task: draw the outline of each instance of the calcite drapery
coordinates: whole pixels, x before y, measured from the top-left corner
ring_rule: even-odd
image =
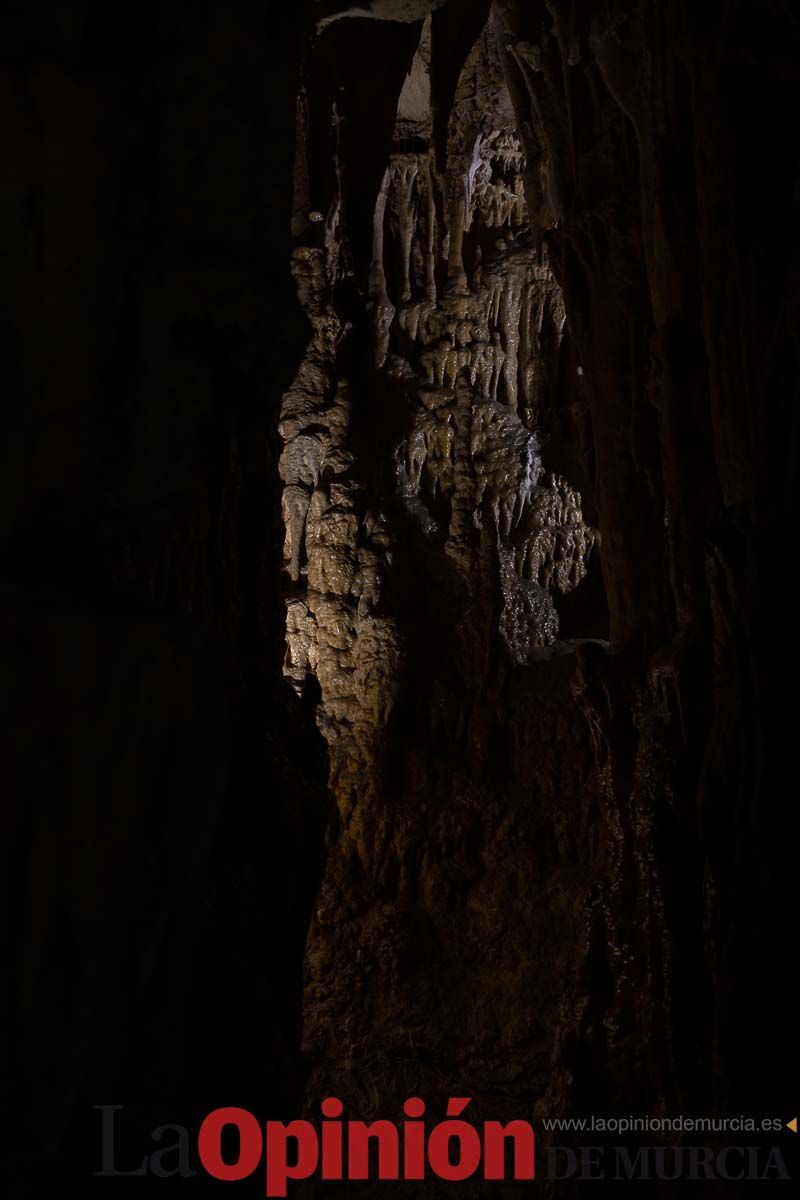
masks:
[[[487,589],[478,547],[482,531],[491,526],[496,546],[493,573],[503,595],[495,626],[513,661],[525,662],[529,652],[556,639],[559,621],[550,591],[569,591],[581,581],[596,534],[582,519],[579,496],[565,481],[545,475],[536,425],[545,369],[538,339],[546,312],[558,338],[564,326],[564,305],[543,253],[535,248],[528,226],[523,187],[524,152],[515,132],[508,99],[490,66],[497,56],[488,32],[473,50],[456,94],[445,169],[438,169],[430,138],[430,25],[426,21],[398,106],[394,143],[375,202],[366,311],[370,320],[375,394],[393,387],[405,411],[405,431],[391,449],[397,499],[425,536],[436,535],[474,593]],[[297,378],[284,400],[280,430],[286,444],[279,469],[284,483],[285,560],[289,579],[286,672],[299,690],[310,673],[320,682],[319,719],[331,744],[333,788],[370,762],[358,786],[378,785],[374,741],[390,713],[399,682],[401,647],[394,616],[380,601],[395,533],[385,511],[376,512],[365,499],[351,429],[351,382],[337,369],[337,347],[352,334],[333,301],[335,282],[347,265],[345,225],[338,195],[328,216],[324,248],[298,247],[294,273],[314,333]]]

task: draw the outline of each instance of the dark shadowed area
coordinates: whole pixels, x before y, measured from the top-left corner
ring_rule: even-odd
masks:
[[[800,16],[784,1],[376,0],[372,3],[62,5],[7,3],[0,18],[0,539],[0,756],[10,1015],[6,1023],[11,1139],[8,1196],[38,1196],[52,1186],[140,1189],[170,1181],[101,1179],[98,1104],[121,1104],[119,1162],[137,1166],[161,1123],[195,1128],[208,1110],[235,1103],[264,1118],[316,1117],[323,1096],[341,1096],[349,1116],[400,1120],[404,1098],[419,1094],[439,1120],[449,1096],[472,1097],[468,1119],[532,1119],[545,1146],[542,1117],[599,1114],[796,1116],[794,926],[797,631],[793,590],[800,364],[800,166],[793,120],[800,73]],[[521,1189],[481,1182],[340,1185],[336,1195],[503,1196]],[[541,1182],[542,1196],[579,1196],[580,1181]],[[738,1184],[705,1181],[704,1195],[739,1195]],[[673,1183],[650,1181],[647,1195],[670,1195]]]

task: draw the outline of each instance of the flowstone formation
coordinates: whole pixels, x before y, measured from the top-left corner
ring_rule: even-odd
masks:
[[[336,372],[337,345],[347,333],[330,302],[335,264],[332,253],[300,247],[292,263],[301,299],[314,333],[294,385],[284,398],[279,431],[286,444],[278,467],[283,480],[284,556],[288,578],[285,674],[301,694],[310,676],[318,680],[321,697],[317,720],[329,744],[334,791],[346,766],[350,771],[371,764],[375,755],[374,738],[386,723],[396,685],[398,646],[393,620],[380,611],[381,577],[389,556],[390,538],[383,515],[364,506],[348,439],[351,410],[348,380]]]
[[[430,93],[431,25],[426,21],[398,102],[392,145],[374,207],[368,286],[363,301],[366,325],[355,328],[337,300],[352,273],[347,207],[338,188],[326,213],[310,213],[313,245],[297,246],[294,273],[313,333],[304,361],[283,403],[281,419],[287,625],[286,674],[300,692],[314,676],[319,686],[318,720],[331,751],[331,783],[344,817],[381,784],[381,743],[402,681],[403,641],[392,608],[383,598],[392,570],[392,547],[405,520],[450,562],[471,601],[484,606],[509,658],[520,665],[559,636],[554,592],[568,593],[581,582],[597,534],[582,518],[580,497],[567,480],[545,471],[538,431],[539,410],[566,320],[561,293],[528,225],[523,185],[524,158],[490,32],[481,35],[458,78],[442,162],[437,161]],[[386,405],[396,415],[391,439],[377,438],[391,472],[384,477],[364,460],[353,431],[353,389],[366,387],[369,405]],[[361,358],[357,380],[340,366]]]

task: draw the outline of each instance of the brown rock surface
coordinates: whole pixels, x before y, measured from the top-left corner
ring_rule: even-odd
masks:
[[[191,1121],[234,1096],[261,1117],[316,1112],[323,1095],[340,1095],[350,1116],[399,1118],[404,1098],[418,1093],[438,1117],[449,1095],[472,1096],[472,1119],[634,1113],[792,1115],[792,987],[796,645],[792,563],[798,435],[798,168],[794,132],[800,33],[790,4],[631,0],[465,0],[276,6],[237,0],[220,6],[140,6],[120,38],[115,15],[88,4],[10,6],[2,19],[2,280],[5,463],[0,507],[4,782],[17,1154],[12,1195],[41,1195],[44,1177],[83,1184],[96,1159],[95,1102],[131,1105],[131,1154],[159,1121]]]

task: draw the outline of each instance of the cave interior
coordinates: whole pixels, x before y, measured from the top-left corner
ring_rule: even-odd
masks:
[[[96,1183],[97,1104],[125,1104],[120,1154],[135,1160],[159,1123],[191,1124],[222,1103],[287,1120],[339,1095],[353,1117],[398,1119],[404,1098],[417,1094],[441,1118],[448,1096],[471,1096],[471,1120],[599,1113],[791,1113],[795,730],[796,606],[791,588],[798,426],[800,164],[792,124],[800,60],[800,20],[789,3],[673,0],[392,0],[166,6],[143,0],[120,38],[113,14],[77,0],[56,14],[43,4],[9,5],[2,18],[2,331],[5,372],[0,663],[5,688],[2,748],[16,1157],[11,1195],[38,1195],[42,1177]]]

